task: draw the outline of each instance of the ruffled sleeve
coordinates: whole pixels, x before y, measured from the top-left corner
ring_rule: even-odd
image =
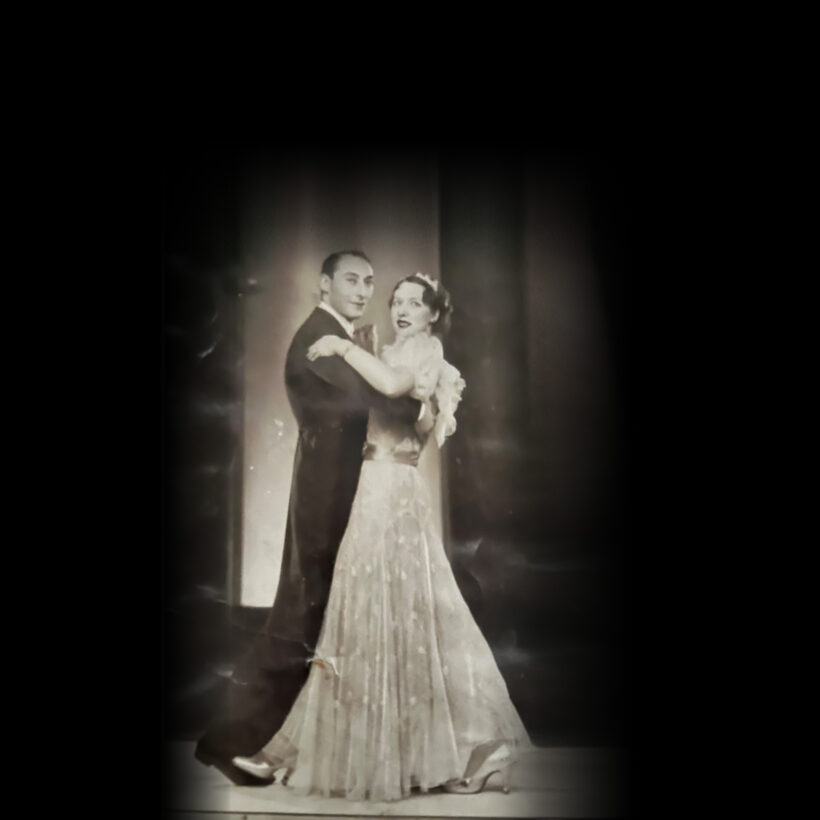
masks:
[[[465,382],[457,368],[442,359],[438,379],[434,393],[439,408],[434,426],[434,433],[437,443],[440,449],[446,438],[453,434],[456,429],[455,413],[462,396],[465,386]]]
[[[437,412],[433,430],[438,446],[441,447],[446,439],[456,431],[455,412],[460,402],[465,383],[459,371],[444,359],[442,344],[436,336],[420,336],[416,337],[412,358],[416,386],[410,395],[423,400],[434,396]]]
[[[386,346],[382,352],[382,359],[391,366],[409,368],[414,375],[415,385],[410,395],[421,400],[434,399],[433,403],[437,408],[433,430],[437,444],[440,448],[446,439],[456,431],[455,412],[460,402],[465,383],[459,371],[444,359],[442,346],[438,337],[419,334],[401,343]]]
[[[414,349],[412,353],[412,369],[415,379],[415,385],[411,393],[413,397],[422,400],[429,398],[435,391],[439,378],[440,371],[445,363],[443,356],[443,350],[440,340],[433,336],[420,335],[414,338]]]

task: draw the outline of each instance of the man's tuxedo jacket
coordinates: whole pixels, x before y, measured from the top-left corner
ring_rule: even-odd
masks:
[[[317,641],[329,592],[336,554],[347,524],[361,469],[369,407],[374,406],[412,424],[417,419],[421,403],[409,397],[389,399],[373,389],[339,356],[322,357],[310,363],[306,355],[311,344],[326,334],[349,338],[338,321],[327,311],[317,307],[295,334],[286,357],[285,378],[288,397],[299,428],[293,472],[281,572],[277,593],[266,627],[269,635],[306,642],[312,649]]]

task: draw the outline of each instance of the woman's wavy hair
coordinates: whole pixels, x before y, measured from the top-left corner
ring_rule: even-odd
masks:
[[[433,279],[425,274],[417,272],[398,281],[394,287],[389,300],[388,306],[392,307],[394,294],[401,284],[408,282],[418,284],[423,287],[422,301],[434,312],[438,311],[438,319],[430,325],[431,331],[440,337],[444,336],[449,329],[453,309],[450,296],[442,285],[440,281]]]

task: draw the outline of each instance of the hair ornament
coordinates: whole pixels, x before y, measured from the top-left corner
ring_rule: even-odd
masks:
[[[420,272],[415,272],[414,276],[423,280],[432,288],[434,292],[438,293],[438,281],[433,279],[427,275]]]

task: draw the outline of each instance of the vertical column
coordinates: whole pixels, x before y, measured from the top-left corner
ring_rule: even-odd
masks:
[[[527,370],[523,299],[521,183],[518,167],[508,162],[502,165],[490,159],[444,160],[441,167],[440,244],[442,281],[451,293],[455,309],[445,354],[464,375],[466,388],[458,415],[458,431],[446,445],[450,525],[454,548],[508,531],[515,505],[527,410]]]

